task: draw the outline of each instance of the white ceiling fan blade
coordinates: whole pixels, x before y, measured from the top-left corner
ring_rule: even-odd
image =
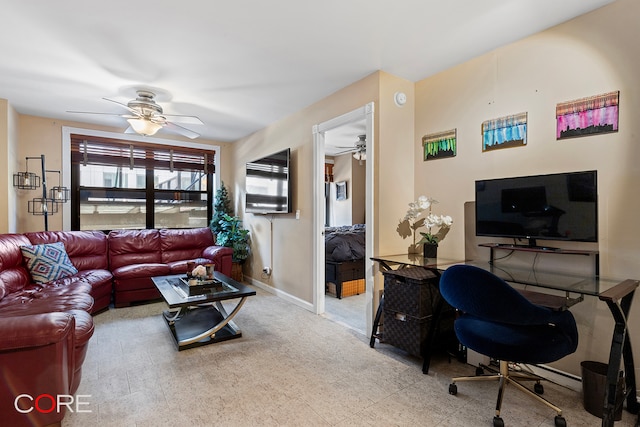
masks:
[[[68,113],[79,114],[88,114],[101,115],[105,115],[121,117],[128,117],[128,115],[121,114],[115,113],[98,112],[78,111],[74,111],[69,110],[65,111]]]
[[[171,122],[166,122],[165,127],[164,125],[165,129],[166,129],[179,134],[187,137],[191,139],[195,139],[201,135],[191,130],[184,127]]]
[[[178,115],[164,114],[163,112],[163,116],[168,120],[172,122],[187,124],[194,124],[201,125],[205,124],[196,116],[184,115]]]
[[[338,152],[332,155],[340,155],[353,152],[357,152],[358,150],[353,148],[352,149],[339,152]]]
[[[129,106],[118,101],[113,100],[108,98],[104,98],[104,96],[102,99],[112,102],[121,106],[129,111],[137,117],[143,117],[143,115],[138,111],[129,107]]]

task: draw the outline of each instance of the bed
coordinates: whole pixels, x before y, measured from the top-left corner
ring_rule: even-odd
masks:
[[[365,237],[365,224],[356,224],[351,226],[331,227],[325,228],[325,283],[334,283],[336,288],[336,297],[342,299],[342,286],[343,282],[360,279],[364,279]],[[325,292],[329,286],[325,285]]]

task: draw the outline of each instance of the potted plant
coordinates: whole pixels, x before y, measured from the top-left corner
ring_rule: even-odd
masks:
[[[248,258],[250,249],[249,242],[249,231],[243,228],[242,221],[236,216],[232,216],[228,214],[223,214],[218,222],[219,230],[216,237],[216,243],[221,246],[231,247],[234,251],[233,256],[233,262],[243,263]]]
[[[218,234],[221,230],[220,220],[222,220],[224,215],[232,215],[231,201],[229,197],[228,191],[223,182],[221,182],[221,186],[216,192],[214,200],[214,210],[212,219],[210,225],[211,230],[216,238]]]
[[[418,248],[422,246],[424,258],[433,258],[437,257],[437,250],[438,244],[447,234],[453,222],[451,217],[446,215],[437,215],[432,213],[432,206],[439,202],[431,197],[420,196],[416,201],[409,203],[409,208],[404,218],[400,223],[398,227],[398,232],[404,237],[413,236],[413,243],[410,247],[410,253],[416,253]],[[416,242],[416,232],[423,226],[427,226],[428,232],[420,232],[422,238]],[[424,211],[428,211],[427,217],[419,218]],[[432,227],[439,227],[434,231]]]

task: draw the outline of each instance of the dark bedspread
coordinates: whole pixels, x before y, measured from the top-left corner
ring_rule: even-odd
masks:
[[[357,224],[352,226],[332,227],[325,228],[325,244],[326,260],[338,262],[364,259],[365,255],[365,224]]]

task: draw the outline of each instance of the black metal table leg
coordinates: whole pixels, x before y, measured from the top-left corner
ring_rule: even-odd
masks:
[[[376,338],[379,338],[378,328],[381,317],[383,311],[384,301],[384,293],[383,293],[380,300],[379,304],[373,324],[371,336],[370,341],[370,347],[374,349]]]
[[[634,414],[638,414],[639,406],[636,396],[636,389],[635,372],[632,348],[627,332],[627,319],[635,289],[628,293],[618,301],[616,298],[599,298],[606,302],[614,318],[615,323],[610,352],[607,376],[607,385],[605,392],[602,422],[602,427],[612,427],[614,424],[617,396],[616,397],[618,377],[620,368],[621,360],[624,360],[624,368],[626,375],[626,388],[627,410]]]
[[[435,343],[436,333],[439,324],[444,303],[444,300],[440,294],[438,288],[436,306],[429,329],[428,335],[422,344],[421,353],[423,360],[423,365],[422,370],[423,374],[428,374],[431,357],[433,353],[433,348]],[[439,280],[435,286],[439,286]]]

